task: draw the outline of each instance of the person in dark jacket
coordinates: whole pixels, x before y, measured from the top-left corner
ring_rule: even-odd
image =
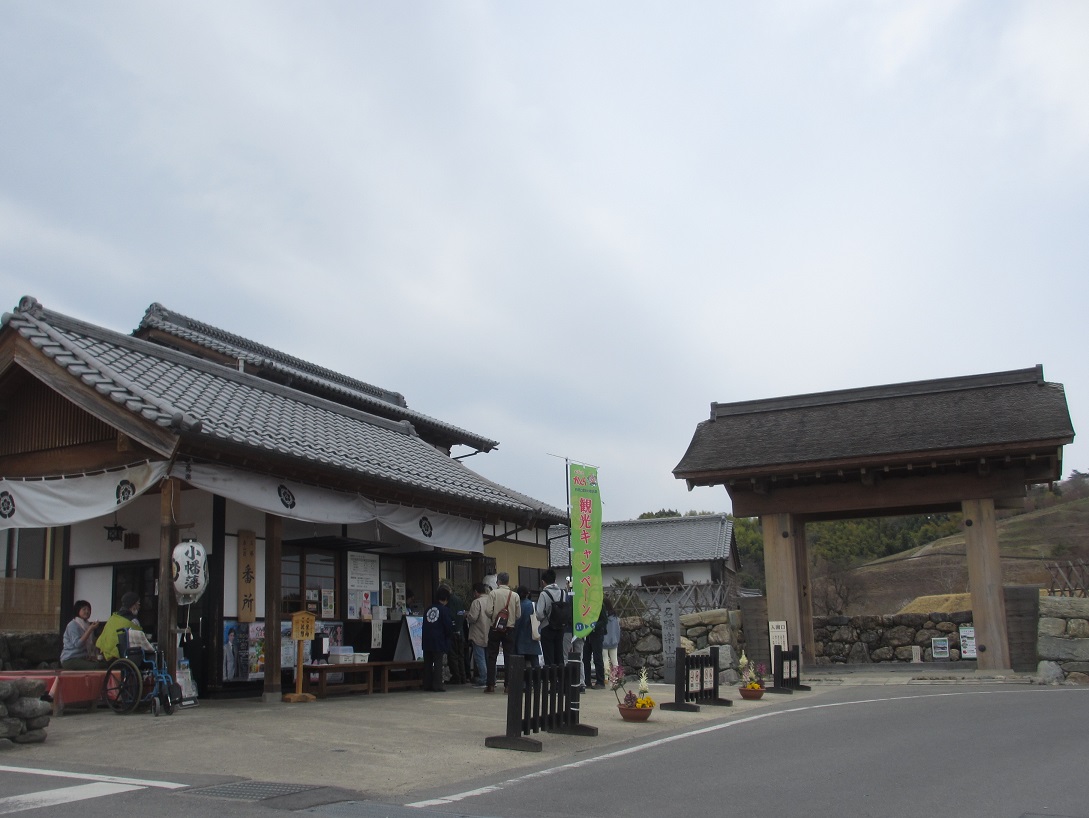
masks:
[[[539,667],[542,650],[539,640],[533,640],[531,619],[535,616],[534,603],[529,597],[529,589],[523,585],[518,587],[516,591],[521,601],[521,610],[520,615],[516,622],[514,632],[514,655],[524,656],[529,667]]]
[[[460,685],[468,682],[466,658],[466,606],[453,588],[445,581],[441,586],[449,589],[448,609],[452,617],[454,625],[450,648],[446,658],[450,671],[450,684]]]
[[[422,645],[424,664],[423,689],[436,692],[446,692],[443,680],[443,657],[450,651],[454,629],[454,623],[448,605],[450,593],[446,587],[439,587],[435,603],[424,612],[422,627]]]

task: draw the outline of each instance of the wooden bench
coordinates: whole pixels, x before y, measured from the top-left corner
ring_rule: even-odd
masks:
[[[303,664],[303,691],[312,694],[321,699],[333,694],[362,693],[370,694],[374,692],[387,693],[394,689],[420,689],[423,685],[423,663],[416,661],[379,661],[353,664]],[[345,681],[341,683],[328,683],[328,675],[342,673]],[[317,676],[316,683],[310,680],[312,676]]]
[[[312,694],[321,699],[326,698],[329,693],[345,693],[360,692],[369,694],[373,692],[374,666],[370,663],[358,663],[354,664],[303,664],[303,692]],[[343,673],[345,682],[329,685],[327,676],[331,674]],[[362,680],[354,683],[348,682],[348,678],[358,678]],[[316,688],[311,680],[313,675],[317,676]]]
[[[81,706],[92,707],[101,697],[106,670],[26,670],[24,671],[0,671],[0,679],[14,680],[20,678],[38,679],[45,684],[47,693],[52,697],[53,716],[62,716],[65,708],[71,706]]]

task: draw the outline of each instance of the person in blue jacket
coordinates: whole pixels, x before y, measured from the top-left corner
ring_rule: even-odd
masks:
[[[423,689],[435,692],[446,692],[443,678],[443,657],[450,651],[454,629],[454,622],[448,607],[450,592],[446,587],[439,587],[435,603],[424,612],[422,628],[422,645],[424,664]]]

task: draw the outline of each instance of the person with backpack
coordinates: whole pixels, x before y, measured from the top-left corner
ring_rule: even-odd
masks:
[[[520,613],[521,601],[518,595],[508,587],[509,574],[501,571],[496,577],[497,587],[489,593],[492,613],[491,627],[489,632],[487,658],[487,683],[484,693],[495,693],[496,669],[499,650],[503,649],[505,667],[509,667],[510,661],[514,654],[514,628]],[[509,689],[509,684],[505,678],[504,690]]]
[[[573,620],[573,609],[570,594],[556,584],[556,572],[551,568],[544,571],[541,576],[542,590],[537,601],[536,615],[541,624],[540,631],[540,641],[545,665],[563,665],[566,661],[564,646],[564,634],[571,632]]]

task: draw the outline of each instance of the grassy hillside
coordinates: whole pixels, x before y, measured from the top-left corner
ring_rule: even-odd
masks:
[[[921,596],[963,594],[969,592],[964,535],[959,534],[938,540],[927,545],[865,564],[848,572],[847,580],[851,587],[851,602],[847,611],[852,614],[885,614],[900,611]],[[1089,560],[1089,497],[1002,519],[997,522],[999,544],[1003,566],[1003,579],[1006,584],[1049,584],[1051,575],[1044,566],[1045,562],[1079,559]],[[943,606],[929,610],[953,610]]]

